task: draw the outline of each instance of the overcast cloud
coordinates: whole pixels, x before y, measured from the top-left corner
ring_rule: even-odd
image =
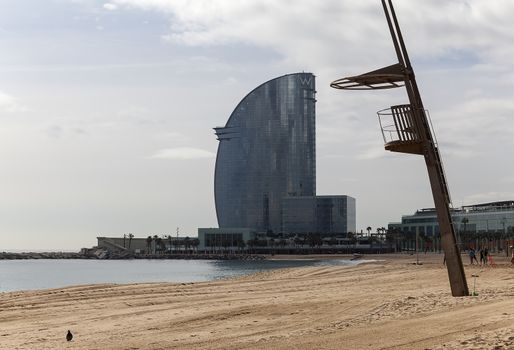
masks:
[[[434,206],[422,157],[385,152],[375,111],[407,101],[403,90],[372,92],[342,92],[331,89],[328,83],[338,78],[365,72],[396,62],[379,0],[274,1],[270,0],[101,0],[45,1],[28,0],[16,2],[0,1],[0,151],[2,192],[0,198],[0,249],[74,249],[95,244],[96,235],[119,235],[133,231],[137,236],[173,233],[178,226],[181,235],[196,235],[196,227],[216,227],[213,193],[213,176],[217,142],[211,127],[224,125],[236,104],[254,87],[276,76],[306,70],[317,75],[317,194],[349,194],[357,199],[357,228],[380,227],[422,207]],[[514,60],[514,4],[508,0],[395,0],[395,6],[426,107],[430,112],[444,160],[454,206],[514,198],[512,157],[514,124]]]

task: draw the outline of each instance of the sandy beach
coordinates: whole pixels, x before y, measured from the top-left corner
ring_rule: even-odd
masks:
[[[369,257],[378,261],[353,267],[333,266],[276,270],[223,281],[179,284],[160,283],[150,284],[76,286],[68,288],[36,291],[0,293],[0,349],[212,349],[514,349],[514,270],[506,258],[496,256],[497,268],[465,265],[469,287],[473,290],[473,274],[478,275],[475,286],[479,296],[454,298],[450,294],[447,274],[440,255],[420,254],[421,265],[415,265],[415,255],[385,255]],[[69,343],[64,337],[69,328],[75,336]]]

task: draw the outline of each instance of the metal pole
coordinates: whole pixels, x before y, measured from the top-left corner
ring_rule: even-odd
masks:
[[[419,249],[418,245],[419,239],[419,226],[416,226],[416,240],[415,244],[416,254],[416,264],[419,265]]]
[[[441,235],[441,245],[445,253],[451,289],[453,296],[468,296],[469,292],[465,274],[450,211],[451,201],[444,171],[436,140],[432,132],[428,117],[424,107],[400,28],[391,0],[381,0],[387,22],[397,57],[399,63],[357,76],[353,76],[333,81],[331,86],[338,89],[358,90],[363,89],[383,89],[399,87],[403,81],[410,103],[406,105],[397,105],[390,108],[399,138],[386,143],[385,149],[389,151],[423,155],[427,168]],[[416,238],[416,250],[418,243]]]
[[[405,86],[411,106],[411,111],[414,123],[420,131],[420,135],[423,146],[423,153],[428,172],[435,206],[440,227],[442,244],[446,257],[447,266],[451,289],[453,296],[465,296],[469,295],[468,287],[460,253],[456,240],[449,207],[450,203],[449,193],[439,153],[437,147],[434,142],[425,112],[420,94],[410,62],[397,18],[391,0],[389,0],[389,10],[386,4],[385,0],[382,0],[384,10],[399,62],[404,67],[405,77]],[[391,21],[391,16],[394,23],[394,29]]]

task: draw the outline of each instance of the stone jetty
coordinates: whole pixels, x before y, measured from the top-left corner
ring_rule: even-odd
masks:
[[[263,260],[267,258],[263,255],[243,254],[202,253],[180,254],[134,254],[126,251],[118,252],[114,252],[103,249],[88,249],[84,248],[79,252],[25,252],[21,253],[7,252],[0,252],[0,260],[15,260],[38,259],[88,259],[111,260],[146,259],[158,259],[162,260],[166,259],[195,260]]]

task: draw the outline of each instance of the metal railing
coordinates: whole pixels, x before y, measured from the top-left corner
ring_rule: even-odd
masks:
[[[384,109],[377,112],[383,138],[385,144],[393,142],[416,142],[421,141],[418,129],[414,123],[413,120],[412,110],[410,105],[397,105]]]

